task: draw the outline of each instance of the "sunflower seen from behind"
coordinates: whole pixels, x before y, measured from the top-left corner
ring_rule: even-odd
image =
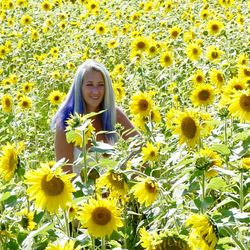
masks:
[[[36,208],[46,210],[51,213],[57,213],[60,208],[66,211],[67,207],[67,203],[72,201],[73,196],[72,194],[75,190],[71,181],[75,174],[69,174],[63,173],[62,169],[58,166],[56,169],[50,168],[47,164],[43,164],[39,169],[33,170],[28,171],[24,178],[26,178],[25,183],[28,185],[27,192],[30,201],[34,201]]]
[[[139,180],[139,182],[132,187],[130,191],[138,201],[139,203],[143,205],[143,204],[147,207],[151,205],[154,201],[155,202],[159,194],[159,187],[156,181],[155,181],[150,177],[149,177]]]
[[[103,238],[107,236],[110,237],[113,232],[118,230],[118,228],[122,227],[123,223],[121,217],[121,209],[117,205],[114,200],[102,199],[95,199],[91,198],[88,202],[84,204],[79,213],[78,219],[84,228],[87,228],[87,232],[93,237],[97,237]]]

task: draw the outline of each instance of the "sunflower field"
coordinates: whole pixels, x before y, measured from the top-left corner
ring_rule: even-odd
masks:
[[[202,250],[225,249],[250,249],[250,41],[250,1],[244,0],[79,0],[0,0],[0,228],[0,249],[48,250],[99,249],[141,249],[154,250],[167,249]],[[75,164],[82,164],[81,177],[63,172],[64,159],[56,162],[54,146],[55,131],[51,126],[51,121],[72,84],[77,67],[90,57],[106,65],[111,76],[117,104],[125,112],[141,135],[122,140],[120,125],[116,128],[120,138],[115,145],[109,145],[95,140],[96,136],[92,126],[92,116],[74,116],[66,133],[69,139],[80,142],[83,149]],[[93,145],[86,148],[86,140]]]

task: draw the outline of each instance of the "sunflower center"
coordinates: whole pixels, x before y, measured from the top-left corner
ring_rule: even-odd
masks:
[[[193,52],[194,56],[195,55],[199,52],[198,51],[195,47],[192,52]]]
[[[55,96],[54,99],[56,101],[58,101],[60,99],[59,96]]]
[[[250,75],[250,70],[246,69],[244,69],[244,74],[249,77]]]
[[[236,84],[235,86],[234,84],[234,89],[237,90],[243,90],[242,86],[238,84]]]
[[[143,99],[144,100],[140,100],[138,104],[139,107],[141,111],[146,111],[148,108],[149,104],[147,100]]]
[[[64,182],[59,178],[55,176],[50,180],[48,181],[46,180],[47,176],[48,175],[45,175],[42,180],[41,185],[42,189],[46,194],[50,196],[54,196],[58,195],[62,193],[64,189]]]
[[[27,101],[23,101],[22,106],[24,107],[28,107],[28,102]]]
[[[165,62],[168,63],[171,61],[171,60],[170,56],[165,56],[164,59]]]
[[[7,99],[5,100],[5,104],[7,107],[11,106],[11,103],[9,99]]]
[[[173,31],[172,34],[173,37],[177,37],[178,35],[178,31]]]
[[[240,105],[242,109],[248,112],[250,112],[250,94],[249,96],[245,95],[242,95],[240,98]]]
[[[123,189],[124,188],[124,184],[123,180],[121,176],[116,174],[110,174],[108,177],[109,180],[112,185],[113,186],[119,189]]]
[[[201,82],[203,81],[203,77],[199,75],[199,76],[196,77],[196,81],[200,83]]]
[[[214,59],[218,58],[218,52],[215,52],[215,51],[211,53],[211,57]]]
[[[205,90],[201,90],[199,93],[199,99],[203,101],[205,101],[209,98],[210,94],[209,91]]]
[[[92,213],[92,218],[95,223],[102,226],[105,225],[110,222],[111,218],[111,214],[110,210],[106,209],[108,208],[102,207],[97,207],[97,209],[96,207]]]
[[[155,157],[156,153],[155,151],[151,151],[150,154],[151,157]]]
[[[212,27],[211,27],[214,32],[217,32],[219,29],[218,25],[214,24],[213,23]]]
[[[149,50],[152,54],[153,53],[156,51],[156,47],[152,46],[151,46]]]
[[[189,139],[190,139],[194,138],[197,130],[195,122],[191,117],[186,117],[182,120],[181,124],[181,128],[184,135],[186,137]]]
[[[17,164],[17,161],[14,153],[11,153],[9,159],[9,165],[11,170],[14,170]]]
[[[219,82],[223,82],[224,80],[223,76],[219,73],[217,75],[217,79]]]
[[[144,49],[145,47],[145,43],[141,41],[140,43],[139,41],[137,45],[138,49]]]
[[[102,31],[105,29],[103,27],[99,27],[99,30]]]
[[[146,181],[145,183],[145,187],[148,192],[151,193],[156,193],[157,189],[155,184],[150,181]]]

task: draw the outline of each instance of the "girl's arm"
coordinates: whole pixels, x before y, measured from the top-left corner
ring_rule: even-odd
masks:
[[[130,137],[137,136],[135,135],[140,135],[124,112],[118,107],[116,109],[116,115],[117,123],[120,123],[123,127],[122,136],[125,140]]]
[[[66,140],[66,138],[64,130],[59,124],[60,123],[56,123],[56,130],[55,143],[55,147],[56,161],[57,161],[63,158],[67,161],[67,164],[63,166],[63,170],[66,172],[71,173],[73,172],[72,165],[74,160],[73,149],[74,149],[73,144],[69,144]]]

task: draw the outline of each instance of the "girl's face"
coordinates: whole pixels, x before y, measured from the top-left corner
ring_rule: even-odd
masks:
[[[105,92],[105,82],[102,73],[98,71],[94,70],[90,70],[85,73],[82,86],[82,95],[86,106],[86,113],[92,112],[96,112],[100,110],[100,106],[103,100]]]

